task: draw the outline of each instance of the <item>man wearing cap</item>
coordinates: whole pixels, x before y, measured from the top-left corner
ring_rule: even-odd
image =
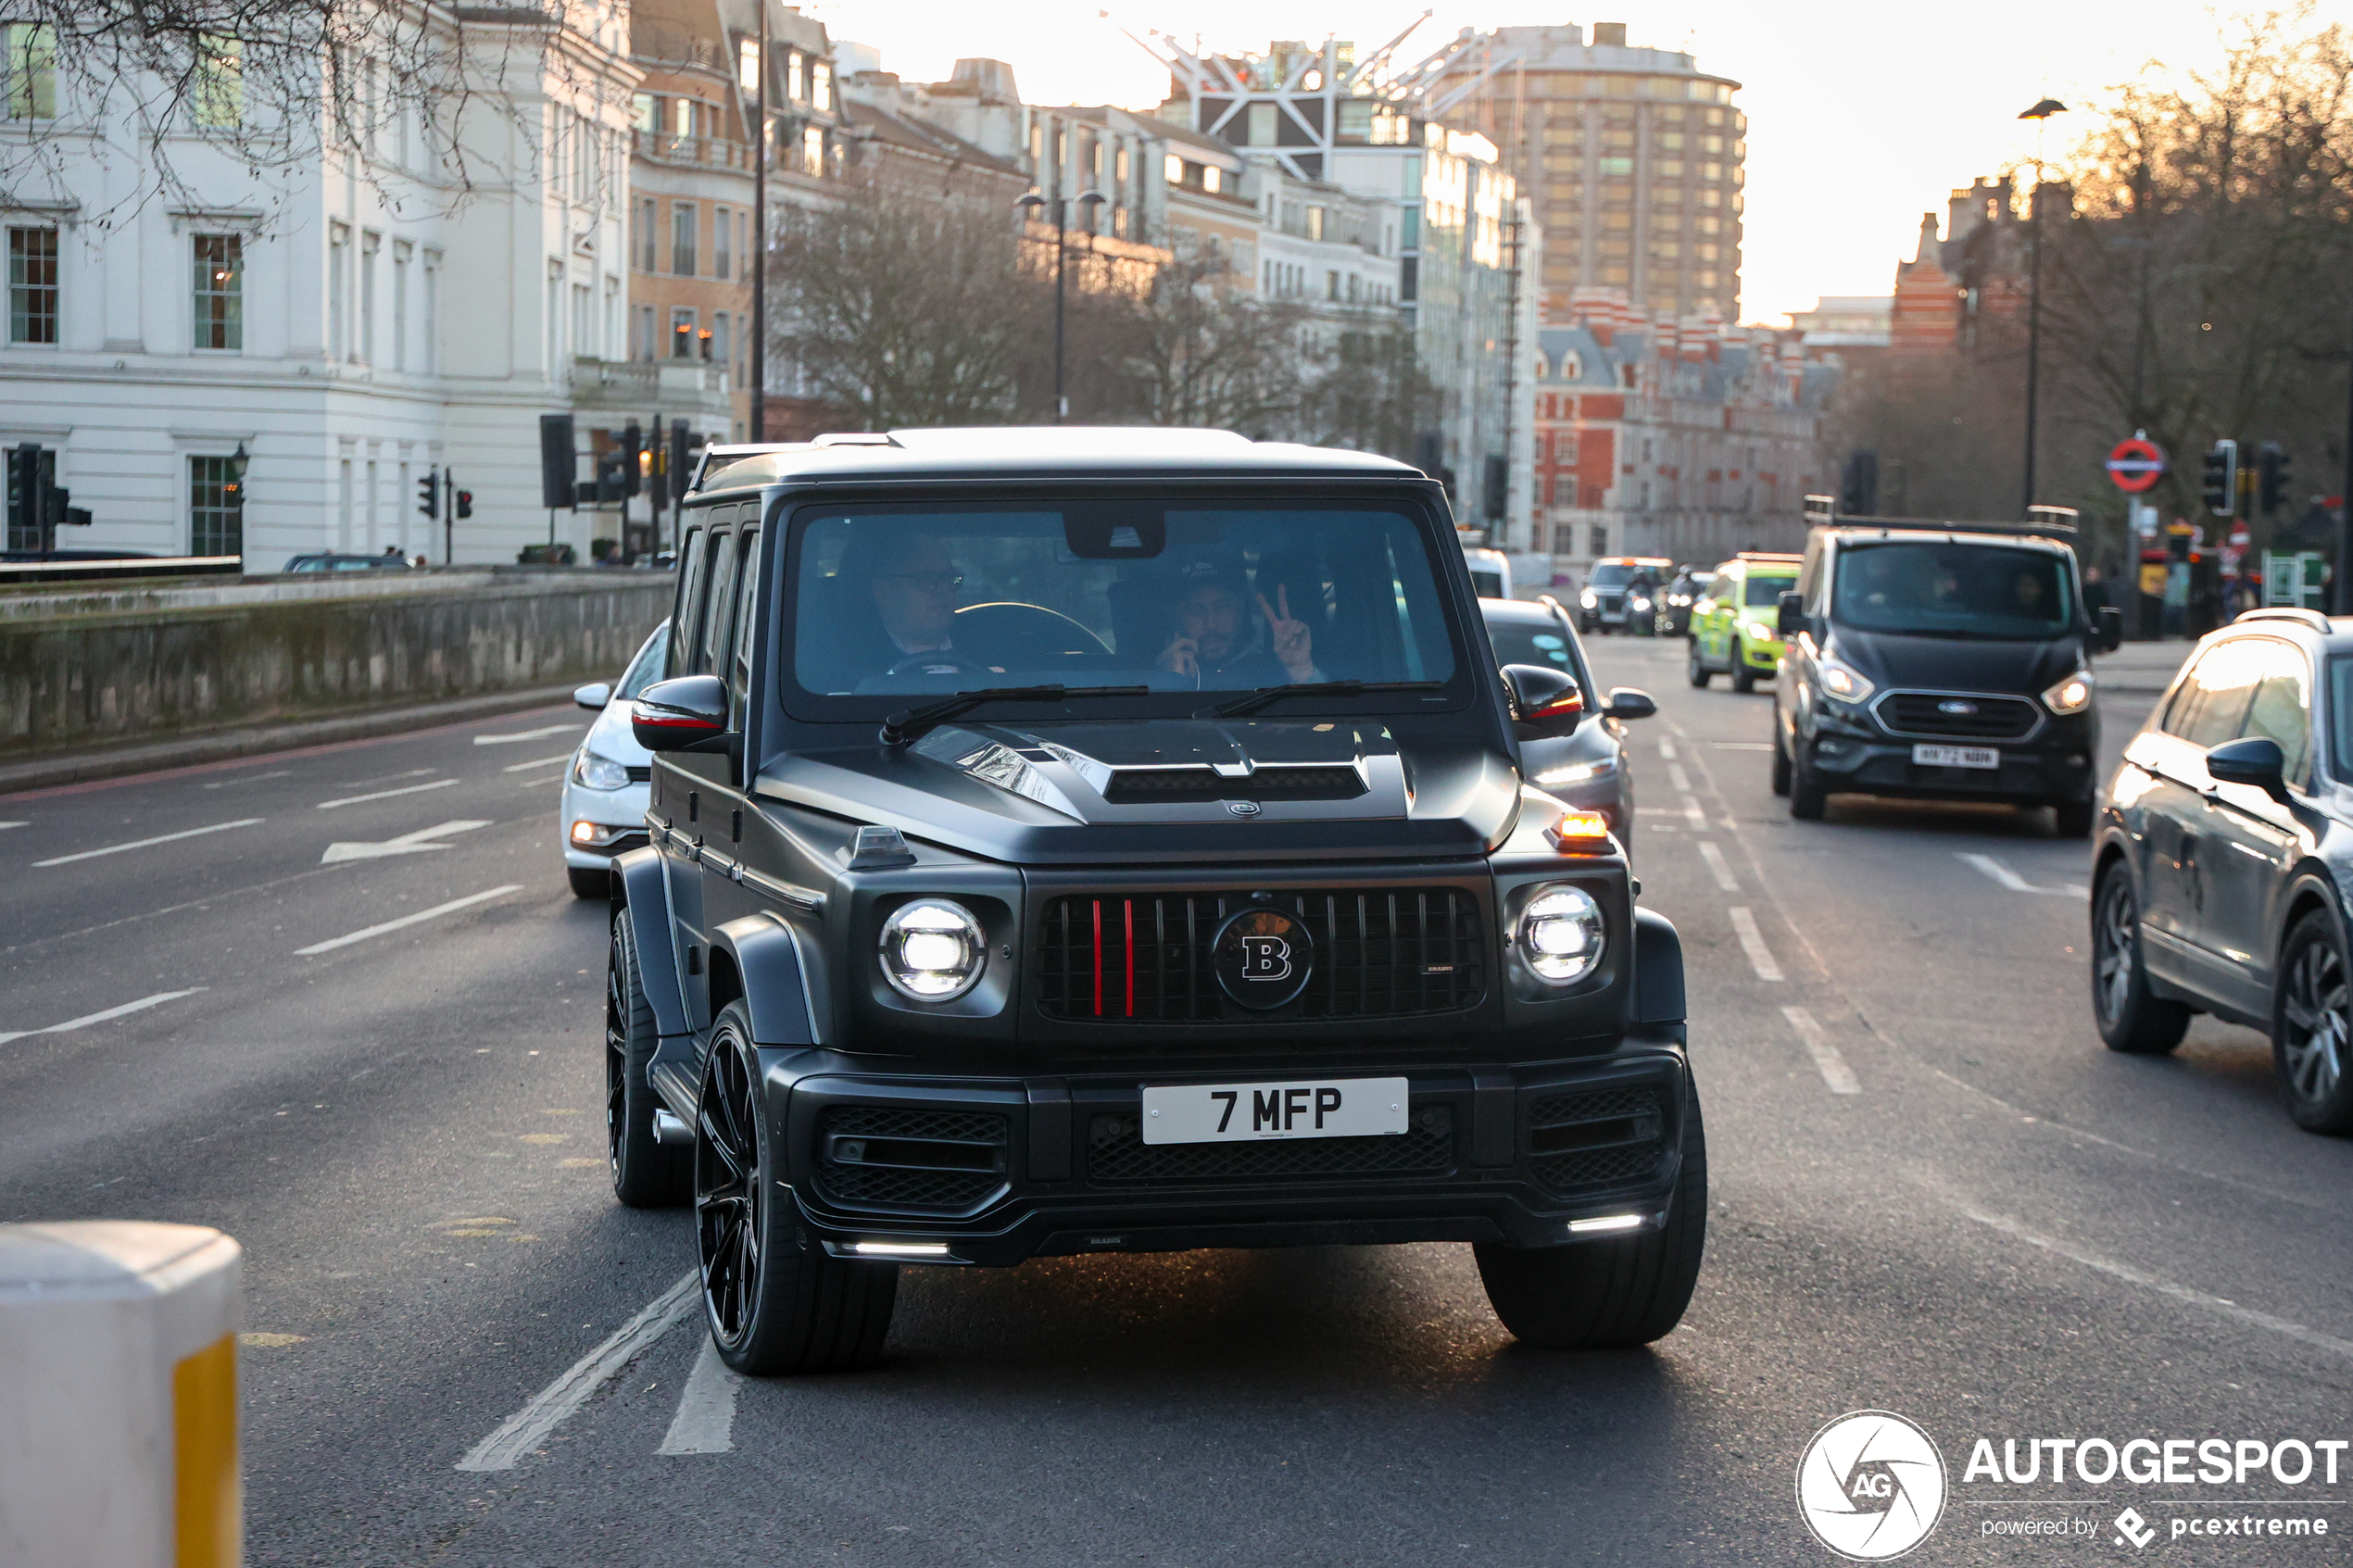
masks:
[[[1156,667],[1193,680],[1201,689],[1253,689],[1264,686],[1318,682],[1326,678],[1314,662],[1311,627],[1290,615],[1286,588],[1278,586],[1276,603],[1251,590],[1239,572],[1232,569],[1189,571],[1172,607],[1176,626],[1175,635],[1155,661]]]

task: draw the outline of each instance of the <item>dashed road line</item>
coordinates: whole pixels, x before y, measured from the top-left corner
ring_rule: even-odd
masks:
[[[318,803],[315,809],[327,809],[397,797],[401,797],[452,786],[460,782],[457,779],[449,778],[419,784],[368,793]]]
[[[699,1306],[698,1276],[691,1272],[609,1337],[579,1360],[456,1462],[458,1471],[492,1472],[512,1469],[522,1456],[545,1440],[607,1382]]]
[[[1662,734],[1657,741],[1659,754],[1662,759],[1671,761],[1675,759],[1678,754],[1673,740]]]
[[[493,734],[477,734],[472,738],[476,746],[497,745],[540,739],[554,735],[574,734],[585,728],[585,722],[567,722],[548,725],[522,732]]]
[[[560,772],[519,782],[519,787],[530,788],[540,787],[549,784],[560,783],[566,775]]]
[[[522,890],[519,884],[508,884],[444,903],[426,909],[350,933],[296,950],[295,956],[313,956],[405,928]]]
[[[570,763],[573,755],[569,752],[560,756],[504,766],[501,771],[509,773]]]
[[[1711,741],[1706,744],[1713,749],[1757,752],[1769,752],[1774,748],[1769,742]]]
[[[2068,884],[2057,886],[2043,886],[2030,884],[1998,858],[1982,853],[1957,852],[1957,858],[1977,869],[1998,884],[2013,892],[2083,898],[2088,897],[2088,888],[2082,884]]]
[[[1822,1026],[1806,1008],[1788,1005],[1781,1010],[1812,1058],[1831,1091],[1838,1095],[1856,1095],[1860,1093],[1859,1083],[1837,1048],[1829,1039]]]
[[[1752,912],[1747,907],[1729,907],[1726,912],[1758,979],[1769,982],[1782,982],[1786,976],[1765,941]]]
[[[737,1396],[745,1380],[726,1367],[711,1339],[706,1335],[683,1392],[678,1408],[657,1452],[663,1456],[733,1452],[732,1433]]]
[[[1695,797],[1686,794],[1682,798],[1682,810],[1690,825],[1696,830],[1706,830],[1708,823],[1704,808]]]
[[[205,784],[200,788],[209,791],[237,786],[247,784],[291,776],[293,770],[279,770],[273,771]]]
[[[242,819],[236,821],[206,826],[49,859],[32,863],[35,869],[58,866],[261,823],[265,819]]]
[[[1669,762],[1667,769],[1670,785],[1675,792],[1681,795],[1688,795],[1692,791],[1688,775],[1679,763]]]
[[[1718,888],[1728,892],[1740,892],[1740,886],[1718,846],[1711,840],[1700,840],[1695,843]]]
[[[66,1033],[135,1013],[165,1003],[196,994],[206,987],[195,987],[157,994],[53,1025],[39,1029],[0,1032],[0,1044],[31,1035]]]
[[[2086,1268],[2249,1325],[2259,1327],[2353,1361],[2353,1342],[2155,1275],[2033,1232],[2014,1220],[1956,1205],[1964,1217]]]

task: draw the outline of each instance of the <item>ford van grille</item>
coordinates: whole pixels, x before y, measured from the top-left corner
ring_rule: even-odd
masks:
[[[1265,1022],[1268,1017],[1228,1005],[1211,968],[1211,945],[1224,919],[1252,903],[1247,893],[1180,895],[1114,894],[1059,896],[1045,905],[1035,972],[1039,1007],[1047,1017],[1063,1021],[1150,1023]],[[1278,893],[1271,905],[1306,925],[1317,953],[1296,1015],[1310,1020],[1412,1016],[1456,1011],[1477,1005],[1485,997],[1483,933],[1478,905],[1465,889],[1442,887]]]
[[[1982,694],[1895,691],[1882,696],[1873,707],[1881,723],[1891,734],[1957,739],[2015,740],[2026,737],[2039,725],[2041,714],[2033,703],[2020,697]]]

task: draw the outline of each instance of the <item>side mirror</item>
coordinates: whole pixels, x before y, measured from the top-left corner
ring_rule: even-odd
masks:
[[[2217,782],[2252,786],[2284,805],[2289,801],[2284,779],[2284,753],[2276,741],[2261,737],[2246,737],[2215,747],[2206,755],[2207,772]]]
[[[667,680],[649,686],[632,707],[631,726],[636,743],[649,751],[674,751],[726,733],[729,703],[725,684],[716,676],[701,673]]]
[[[1523,733],[1523,738],[1536,738],[1568,734],[1586,713],[1583,690],[1572,675],[1563,670],[1543,666],[1515,664],[1503,667],[1501,673],[1511,698],[1514,721]]]
[[[576,707],[594,711],[601,711],[611,700],[612,687],[609,683],[591,683],[577,687],[572,696]]]
[[[1808,622],[1804,612],[1802,596],[1794,591],[1782,593],[1778,600],[1777,632],[1781,639],[1786,640],[1806,630]]]
[[[1606,718],[1620,721],[1631,721],[1654,716],[1657,710],[1656,702],[1648,693],[1633,688],[1621,687],[1611,690],[1603,711]]]
[[[2095,640],[2096,650],[2102,652],[2114,652],[2120,646],[2124,633],[2123,613],[2121,608],[2110,606],[2099,608],[2096,615]]]

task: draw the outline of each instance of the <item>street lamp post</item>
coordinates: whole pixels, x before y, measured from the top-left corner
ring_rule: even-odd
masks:
[[[1068,410],[1064,386],[1064,283],[1066,198],[1048,198],[1033,190],[1015,201],[1016,207],[1028,214],[1051,206],[1055,232],[1054,374],[1054,424],[1063,422]],[[1082,207],[1098,207],[1108,199],[1101,191],[1090,190],[1081,193],[1075,200]]]
[[[756,103],[757,122],[753,138],[754,177],[753,228],[751,338],[749,359],[750,440],[765,441],[765,353],[767,345],[766,282],[768,243],[766,189],[770,121],[769,85],[771,78],[767,0],[759,0],[758,78]]]
[[[2018,117],[2038,122],[2034,188],[2030,198],[2030,314],[2025,408],[2025,428],[2022,517],[2035,503],[2035,488],[2040,312],[2040,271],[2042,243],[2044,166],[2041,151],[2041,129],[2052,115],[2066,111],[2066,106],[2047,96]]]

